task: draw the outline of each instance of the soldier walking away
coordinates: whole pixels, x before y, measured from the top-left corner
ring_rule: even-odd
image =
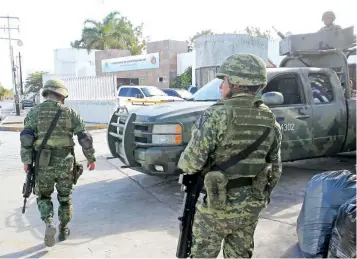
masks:
[[[56,230],[53,219],[54,214],[51,196],[54,190],[54,185],[56,184],[57,193],[57,198],[59,202],[58,217],[60,222],[58,239],[61,241],[66,240],[70,233],[70,229],[67,226],[72,217],[72,200],[71,195],[73,187],[82,172],[75,160],[73,135],[77,135],[79,144],[82,146],[82,150],[88,161],[87,166],[90,171],[95,169],[95,160],[92,135],[85,130],[85,126],[83,120],[77,112],[70,108],[64,106],[64,99],[68,97],[68,91],[63,82],[59,80],[48,80],[44,86],[42,95],[47,100],[31,109],[24,120],[24,130],[20,133],[21,149],[21,158],[26,173],[33,162],[33,157],[37,155],[35,165],[35,193],[37,196],[37,205],[41,215],[41,219],[45,222],[46,226],[44,241],[45,245],[50,247],[55,245],[55,238]],[[57,122],[51,131],[49,126],[56,116]]]
[[[266,65],[262,59],[252,54],[238,54],[228,57],[222,64],[216,76],[224,81],[220,85],[222,100],[205,110],[193,127],[191,140],[179,159],[178,167],[186,174],[203,174],[205,191],[204,198],[197,201],[196,209],[192,231],[192,245],[190,258],[213,258],[218,256],[224,239],[223,254],[225,258],[252,258],[254,246],[254,233],[257,225],[260,212],[270,201],[271,192],[277,183],[281,175],[281,166],[280,149],[282,136],[280,126],[276,121],[275,116],[271,111],[256,94],[261,90],[266,87],[267,79]]]
[[[319,31],[338,31],[342,30],[341,26],[334,24],[336,17],[333,11],[327,11],[323,14],[322,19],[323,23],[324,21],[325,26],[320,29]]]

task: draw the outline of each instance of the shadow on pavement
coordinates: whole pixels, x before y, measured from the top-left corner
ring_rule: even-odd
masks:
[[[111,165],[104,159],[96,161],[98,170],[92,172],[86,171],[75,188],[72,195],[73,199],[73,217],[70,223],[71,233],[70,238],[71,242],[65,245],[76,245],[83,244],[102,237],[125,233],[140,231],[151,232],[158,232],[163,231],[176,238],[178,235],[178,227],[177,212],[170,208],[147,190],[121,172],[119,172]],[[35,196],[31,195],[30,199],[28,199],[26,214],[21,213],[21,203],[13,214],[7,217],[5,224],[6,228],[13,228],[18,233],[26,232],[30,231],[32,237],[42,242],[45,225],[41,220],[37,207]],[[58,224],[57,216],[58,206],[56,191],[52,195],[52,201],[54,205],[55,221]],[[150,176],[140,174],[135,178],[141,181],[149,180]]]
[[[37,252],[47,247],[43,244],[40,244],[24,250],[18,252],[2,255],[0,255],[0,258],[20,258],[25,257],[36,252],[36,254],[29,257],[27,258],[39,258],[47,254],[48,252],[49,251],[45,251]]]

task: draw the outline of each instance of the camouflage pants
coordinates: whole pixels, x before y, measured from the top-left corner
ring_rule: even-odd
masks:
[[[62,225],[67,225],[72,217],[72,200],[71,195],[73,187],[73,165],[74,157],[66,150],[57,150],[52,152],[51,160],[48,167],[44,169],[39,168],[37,177],[35,191],[37,196],[37,204],[43,221],[47,223],[53,222],[54,211],[53,210],[53,204],[51,199],[51,195],[54,191],[54,187],[56,184],[58,203],[59,201],[58,217]]]
[[[223,239],[223,254],[224,258],[251,258],[253,253],[254,245],[254,233],[258,222],[258,218],[261,211],[265,206],[265,200],[257,200],[251,196],[251,189],[244,187],[240,191],[229,195],[229,203],[226,211],[218,211],[211,213],[207,209],[207,205],[199,203],[195,215],[193,227],[193,243],[191,251],[191,258],[216,258],[220,252]]]

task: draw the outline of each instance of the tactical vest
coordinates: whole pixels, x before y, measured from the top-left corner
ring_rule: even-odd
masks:
[[[69,110],[64,107],[59,103],[55,101],[51,100],[47,100],[39,105],[37,115],[37,139],[35,143],[35,149],[38,149],[51,123],[54,118],[58,108],[62,106],[62,112],[56,125],[50,137],[47,142],[47,147],[52,148],[70,147],[74,146],[73,136],[73,132],[72,117]]]
[[[241,151],[255,142],[263,133],[267,128],[271,128],[270,132],[267,138],[263,141],[259,147],[246,158],[223,172],[229,179],[233,179],[241,177],[253,177],[265,167],[266,163],[265,157],[269,151],[274,139],[275,134],[273,129],[275,124],[275,115],[264,105],[260,105],[256,106],[254,97],[243,95],[242,95],[223,101],[223,105],[226,107],[228,116],[227,127],[227,132],[217,148],[213,160],[216,165],[226,161]]]

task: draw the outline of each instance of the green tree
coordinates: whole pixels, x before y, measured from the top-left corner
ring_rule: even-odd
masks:
[[[210,30],[202,30],[201,32],[197,32],[196,34],[189,38],[189,40],[187,41],[189,48],[190,51],[194,48],[195,44],[195,40],[201,36],[208,35],[213,35],[213,34],[212,30],[208,29]]]
[[[272,39],[271,33],[270,30],[263,31],[258,27],[247,26],[245,29],[245,32],[250,35],[256,37],[260,37],[268,39]]]
[[[175,80],[170,83],[170,87],[181,88],[187,89],[192,83],[192,66],[191,66],[187,68],[181,75],[177,76]]]
[[[34,94],[38,93],[43,86],[42,80],[43,74],[48,73],[46,72],[41,71],[39,72],[35,72],[31,74],[28,75],[25,82],[25,90],[27,94],[30,93],[34,93]]]
[[[141,54],[142,50],[144,50],[146,45],[146,40],[141,38],[143,24],[135,27],[133,25],[126,17],[120,16],[119,12],[115,11],[110,13],[100,22],[93,20],[86,20],[84,23],[84,27],[82,30],[82,34],[81,39],[70,43],[71,47],[79,49],[80,48],[84,48],[89,52],[93,49],[105,50],[110,49],[126,49],[130,51],[131,55],[136,55]]]
[[[12,97],[13,95],[12,91],[8,89],[3,86],[0,85],[0,100],[3,100],[1,99]]]

